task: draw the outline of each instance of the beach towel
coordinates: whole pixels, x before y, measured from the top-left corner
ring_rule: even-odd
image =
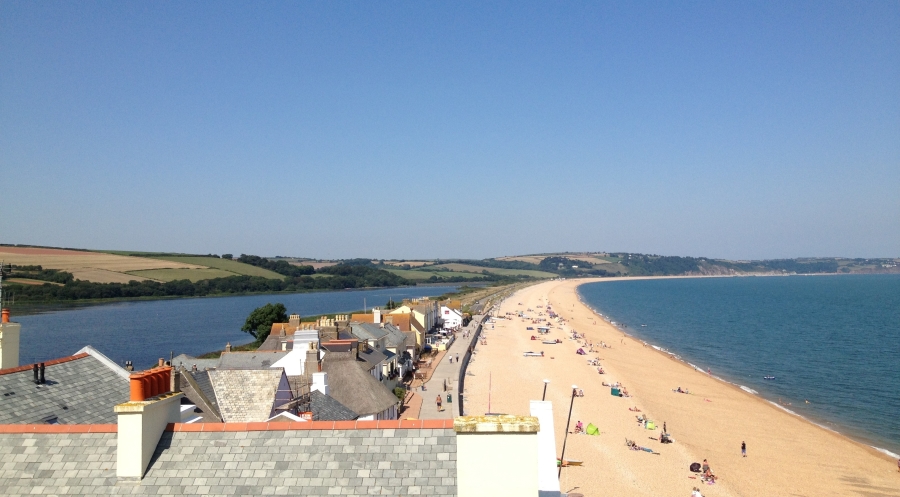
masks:
[[[600,434],[599,430],[596,426],[591,423],[589,423],[586,430],[586,434],[595,436]]]

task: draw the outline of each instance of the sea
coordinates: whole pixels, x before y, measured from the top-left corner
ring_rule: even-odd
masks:
[[[404,299],[441,295],[458,290],[458,286],[417,286],[354,291],[191,298],[113,303],[62,308],[30,308],[27,315],[14,315],[12,320],[21,324],[20,364],[29,364],[72,355],[89,344],[120,365],[130,359],[137,370],[155,365],[158,359],[181,354],[197,355],[224,349],[227,342],[236,345],[252,342],[252,336],[240,330],[248,315],[256,308],[269,303],[283,303],[289,313],[306,316],[357,311],[376,306],[383,307],[391,300],[398,302]]]
[[[581,301],[620,327],[623,331],[681,359],[689,365],[735,385],[809,421],[872,446],[895,458],[900,451],[900,274],[694,278],[611,281],[586,284],[579,287]]]

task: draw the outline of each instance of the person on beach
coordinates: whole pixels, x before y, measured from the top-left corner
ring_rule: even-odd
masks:
[[[440,412],[442,412],[442,400],[440,395],[438,395],[436,399],[437,410]]]
[[[459,355],[457,352],[455,359],[456,357],[456,361],[458,364],[459,360]]]
[[[663,433],[668,433],[667,430],[666,426],[666,422],[664,420],[663,427]]]
[[[743,441],[742,440],[741,449],[742,457],[747,457],[746,452],[746,443]]]

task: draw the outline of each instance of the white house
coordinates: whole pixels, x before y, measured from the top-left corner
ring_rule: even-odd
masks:
[[[445,306],[441,306],[441,318],[443,321],[443,329],[447,330],[458,329],[462,326],[463,318],[460,311]]]

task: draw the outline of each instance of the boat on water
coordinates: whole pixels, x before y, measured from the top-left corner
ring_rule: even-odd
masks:
[[[766,380],[773,380],[777,378],[774,376],[764,376],[763,378]]]

